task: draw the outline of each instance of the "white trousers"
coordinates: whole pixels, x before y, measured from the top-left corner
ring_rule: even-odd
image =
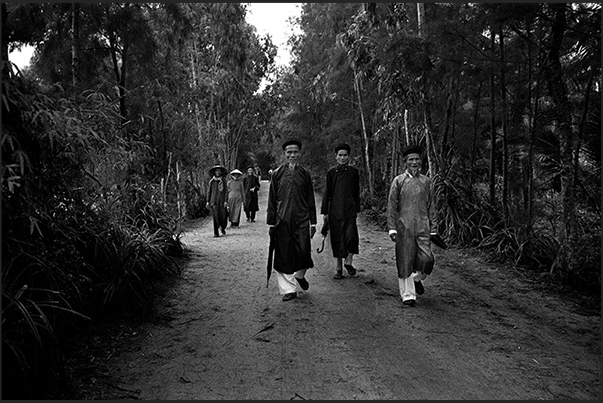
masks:
[[[303,269],[298,271],[293,274],[287,274],[279,272],[275,270],[278,285],[280,294],[282,295],[295,292],[297,291],[298,285],[296,278],[300,278],[300,279],[304,277],[307,269]]]
[[[399,284],[400,294],[403,301],[412,300],[416,300],[416,293],[414,281],[423,281],[427,278],[427,274],[415,272],[406,278],[399,278]]]

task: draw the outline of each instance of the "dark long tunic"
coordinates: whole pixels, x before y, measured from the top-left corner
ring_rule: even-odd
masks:
[[[331,236],[331,244],[333,256],[339,258],[346,258],[349,253],[359,254],[359,239],[356,221],[357,215],[361,211],[360,202],[359,173],[355,167],[347,165],[339,165],[339,164],[327,170],[326,183],[326,189],[322,201],[321,210],[321,214],[328,214],[328,223]]]
[[[314,266],[311,254],[310,224],[316,224],[316,210],[313,186],[310,171],[298,165],[293,170],[288,168],[288,164],[284,164],[273,172],[269,188],[267,212],[267,225],[275,225],[276,234],[275,238],[274,269],[279,272],[287,274],[292,274],[298,270],[310,268]]]
[[[223,177],[218,178],[214,177],[209,181],[208,202],[212,210],[214,225],[214,234],[218,236],[218,228],[226,229],[228,218],[226,206],[225,205],[228,195],[227,180]]]
[[[249,212],[255,212],[259,211],[258,196],[258,192],[260,188],[260,183],[258,177],[254,175],[250,175],[243,178],[243,184],[245,195],[244,211]],[[255,191],[251,191],[252,188]]]

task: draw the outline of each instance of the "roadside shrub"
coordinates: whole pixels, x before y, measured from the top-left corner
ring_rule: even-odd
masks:
[[[52,95],[44,95],[31,83],[12,77],[3,82],[3,92],[2,181],[2,262],[3,399],[40,399],[63,381],[62,345],[67,334],[71,338],[81,325],[109,312],[132,314],[149,310],[154,282],[180,271],[176,259],[183,253],[177,221],[157,197],[153,186],[146,188],[130,182],[132,175],[122,175],[123,183],[110,178],[102,183],[91,174],[103,150],[115,147],[117,155],[130,155],[121,149],[123,143],[107,144],[98,134],[115,138],[116,107],[105,99],[88,93],[74,101],[74,97],[63,97],[59,86]],[[123,159],[121,172],[125,172],[134,159]]]
[[[147,314],[152,307],[155,281],[162,279],[179,272],[178,263],[166,253],[168,246],[165,241],[165,235],[160,230],[152,231],[145,228],[139,229],[129,226],[113,227],[96,237],[94,259],[87,263],[90,286],[91,298],[88,306],[98,314],[115,314],[129,316]]]

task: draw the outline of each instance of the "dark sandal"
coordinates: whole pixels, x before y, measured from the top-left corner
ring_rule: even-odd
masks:
[[[342,274],[342,272],[338,271],[333,278],[336,279],[342,279],[344,278]]]
[[[354,276],[356,274],[356,270],[352,265],[344,264],[344,266],[348,272],[350,276]]]

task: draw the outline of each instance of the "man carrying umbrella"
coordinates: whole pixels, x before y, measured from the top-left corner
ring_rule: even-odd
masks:
[[[269,189],[267,212],[267,223],[269,227],[270,242],[268,276],[272,270],[270,260],[274,251],[274,266],[280,293],[284,302],[297,298],[297,284],[302,290],[306,290],[310,287],[305,277],[306,270],[314,266],[311,254],[311,239],[316,232],[316,211],[314,191],[310,171],[298,164],[302,143],[298,140],[293,139],[284,142],[282,146],[286,162],[273,171]]]
[[[353,265],[353,255],[359,253],[359,238],[356,220],[361,209],[360,198],[359,171],[354,167],[349,165],[351,148],[348,144],[342,143],[336,146],[334,150],[337,164],[329,169],[326,176],[326,189],[322,201],[321,212],[324,216],[323,237],[330,229],[331,235],[331,245],[333,256],[336,261],[336,273],[333,279],[343,279],[343,266],[351,277],[357,273]]]

